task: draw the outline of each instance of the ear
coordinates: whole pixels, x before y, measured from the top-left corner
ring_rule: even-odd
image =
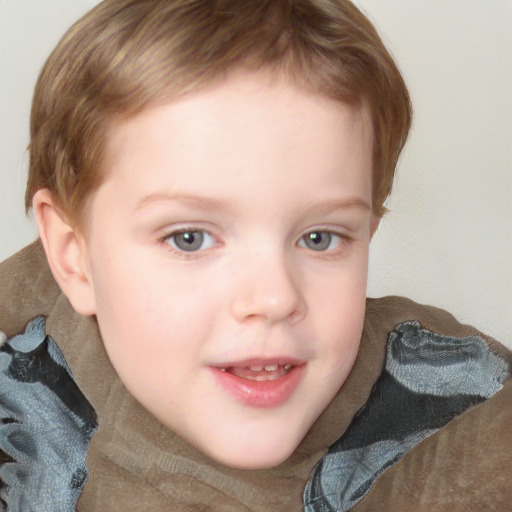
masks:
[[[84,237],[77,233],[71,226],[57,207],[52,195],[48,189],[39,189],[33,197],[33,209],[37,224],[40,238],[44,247],[49,265],[54,276],[60,287],[71,303],[74,309],[82,315],[89,316],[95,314],[95,295],[87,254],[87,248]]]

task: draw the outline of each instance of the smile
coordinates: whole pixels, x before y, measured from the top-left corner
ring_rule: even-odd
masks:
[[[291,397],[303,378],[306,365],[304,362],[275,360],[277,361],[256,361],[228,364],[216,367],[210,367],[213,372],[217,382],[228,395],[245,405],[253,407],[268,408],[281,406]]]
[[[289,371],[293,368],[292,364],[286,363],[288,364],[278,364],[264,365],[266,366],[259,365],[240,367],[231,366],[226,368],[221,368],[221,371],[226,372],[241,378],[259,382],[276,380],[288,374]]]

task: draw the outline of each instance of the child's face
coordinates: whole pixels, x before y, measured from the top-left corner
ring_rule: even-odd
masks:
[[[241,74],[220,85],[164,106],[156,107],[116,126],[111,132],[107,178],[92,199],[90,229],[86,242],[90,288],[103,340],[114,367],[130,392],[166,426],[221,463],[242,468],[270,467],[288,458],[342,385],[351,369],[358,350],[364,314],[369,242],[374,224],[371,208],[372,135],[368,116],[361,111],[261,75]]]

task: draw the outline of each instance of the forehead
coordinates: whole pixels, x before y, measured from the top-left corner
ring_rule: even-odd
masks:
[[[366,108],[352,106],[300,88],[288,82],[265,73],[240,73],[221,83],[170,102],[147,109],[135,117],[113,124],[108,136],[106,181],[127,176],[139,183],[140,189],[158,191],[164,168],[172,175],[173,182],[190,189],[202,188],[213,193],[222,193],[222,186],[248,176],[257,180],[268,172],[277,175],[303,179],[313,175],[320,167],[339,171],[331,174],[335,179],[345,173],[345,180],[364,169],[365,181],[369,181],[372,156],[372,128],[369,114]],[[257,183],[246,182],[248,187]]]

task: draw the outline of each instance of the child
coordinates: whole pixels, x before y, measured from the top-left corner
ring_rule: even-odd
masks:
[[[292,1],[106,0],[71,28],[47,62],[37,83],[32,112],[27,208],[33,207],[41,240],[2,265],[0,284],[5,293],[0,327],[6,334],[1,356],[0,444],[5,454],[1,470],[3,505],[8,510],[374,510],[498,509],[512,498],[501,478],[510,466],[501,449],[480,460],[485,438],[505,439],[505,418],[484,428],[478,424],[497,413],[504,414],[510,396],[509,351],[440,311],[397,298],[365,300],[369,242],[381,218],[411,121],[409,98],[400,73],[368,20],[348,1]],[[482,474],[498,463],[504,466],[488,488],[478,488]],[[447,490],[438,496],[441,481]]]

